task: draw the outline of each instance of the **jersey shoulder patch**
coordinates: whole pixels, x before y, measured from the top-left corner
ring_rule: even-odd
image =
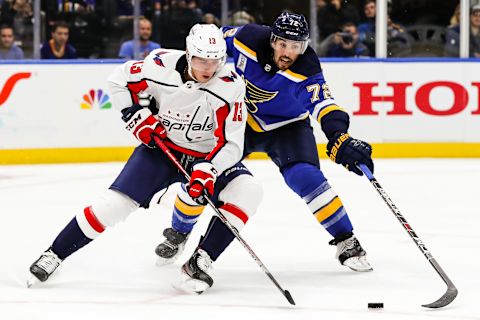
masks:
[[[226,66],[216,74],[214,79],[210,80],[204,89],[226,103],[230,103],[236,100],[240,95],[244,95],[245,91],[245,85],[242,78],[234,71]]]
[[[153,51],[145,58],[144,63],[142,69],[142,78],[151,80],[164,82],[172,76],[176,78],[178,74],[175,69],[177,62],[185,53],[179,50],[162,49],[158,49]]]

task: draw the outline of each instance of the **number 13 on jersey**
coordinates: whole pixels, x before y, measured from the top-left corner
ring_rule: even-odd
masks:
[[[234,113],[232,121],[242,121],[242,102],[235,102],[234,105]]]

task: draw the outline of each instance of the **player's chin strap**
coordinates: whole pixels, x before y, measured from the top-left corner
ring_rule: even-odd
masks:
[[[417,235],[396,206],[378,182],[373,175],[367,166],[363,164],[357,164],[357,167],[361,170],[370,181],[374,187],[408,233],[417,246],[443,280],[447,285],[447,290],[442,297],[432,303],[422,305],[423,307],[432,308],[438,308],[443,307],[451,303],[456,297],[458,293],[458,290],[428,250],[423,242]]]
[[[192,71],[191,61],[193,57],[190,54],[187,49],[186,54],[187,64],[186,69],[187,73],[194,81],[198,82],[198,79],[195,78]]]
[[[198,78],[197,80],[193,74],[192,69],[190,62],[189,64],[188,62],[187,67],[187,72],[190,77],[195,81],[198,82]]]
[[[289,291],[282,288],[273,276],[260,259],[254,252],[241,236],[235,227],[234,228],[227,219],[206,194],[204,196],[208,204],[211,206],[215,213],[220,219],[234,235],[237,239],[248,252],[255,261],[266,274],[275,285],[279,289],[290,304],[295,305],[295,303]],[[179,162],[175,156],[167,146],[163,142],[158,136],[153,135],[153,138],[156,144],[167,156],[171,161],[183,175],[187,181],[190,181],[190,176],[187,172]]]

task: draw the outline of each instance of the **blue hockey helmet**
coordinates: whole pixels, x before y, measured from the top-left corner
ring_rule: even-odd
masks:
[[[271,42],[273,43],[279,38],[293,41],[300,42],[301,46],[301,51],[298,53],[304,53],[308,45],[309,33],[308,24],[305,17],[301,14],[297,14],[284,12],[276,19],[271,28]]]
[[[304,41],[308,40],[309,36],[308,24],[304,15],[285,12],[283,12],[275,21],[272,26],[272,32],[275,36],[290,40],[299,41]]]

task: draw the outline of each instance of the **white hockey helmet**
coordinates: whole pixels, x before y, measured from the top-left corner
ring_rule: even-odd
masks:
[[[226,61],[226,44],[221,31],[215,24],[195,24],[190,30],[189,34],[186,38],[186,47],[187,51],[186,55],[188,63],[188,73],[193,77],[191,72],[192,66],[192,60],[193,56],[215,62],[217,67],[215,71],[219,71],[224,65]]]

